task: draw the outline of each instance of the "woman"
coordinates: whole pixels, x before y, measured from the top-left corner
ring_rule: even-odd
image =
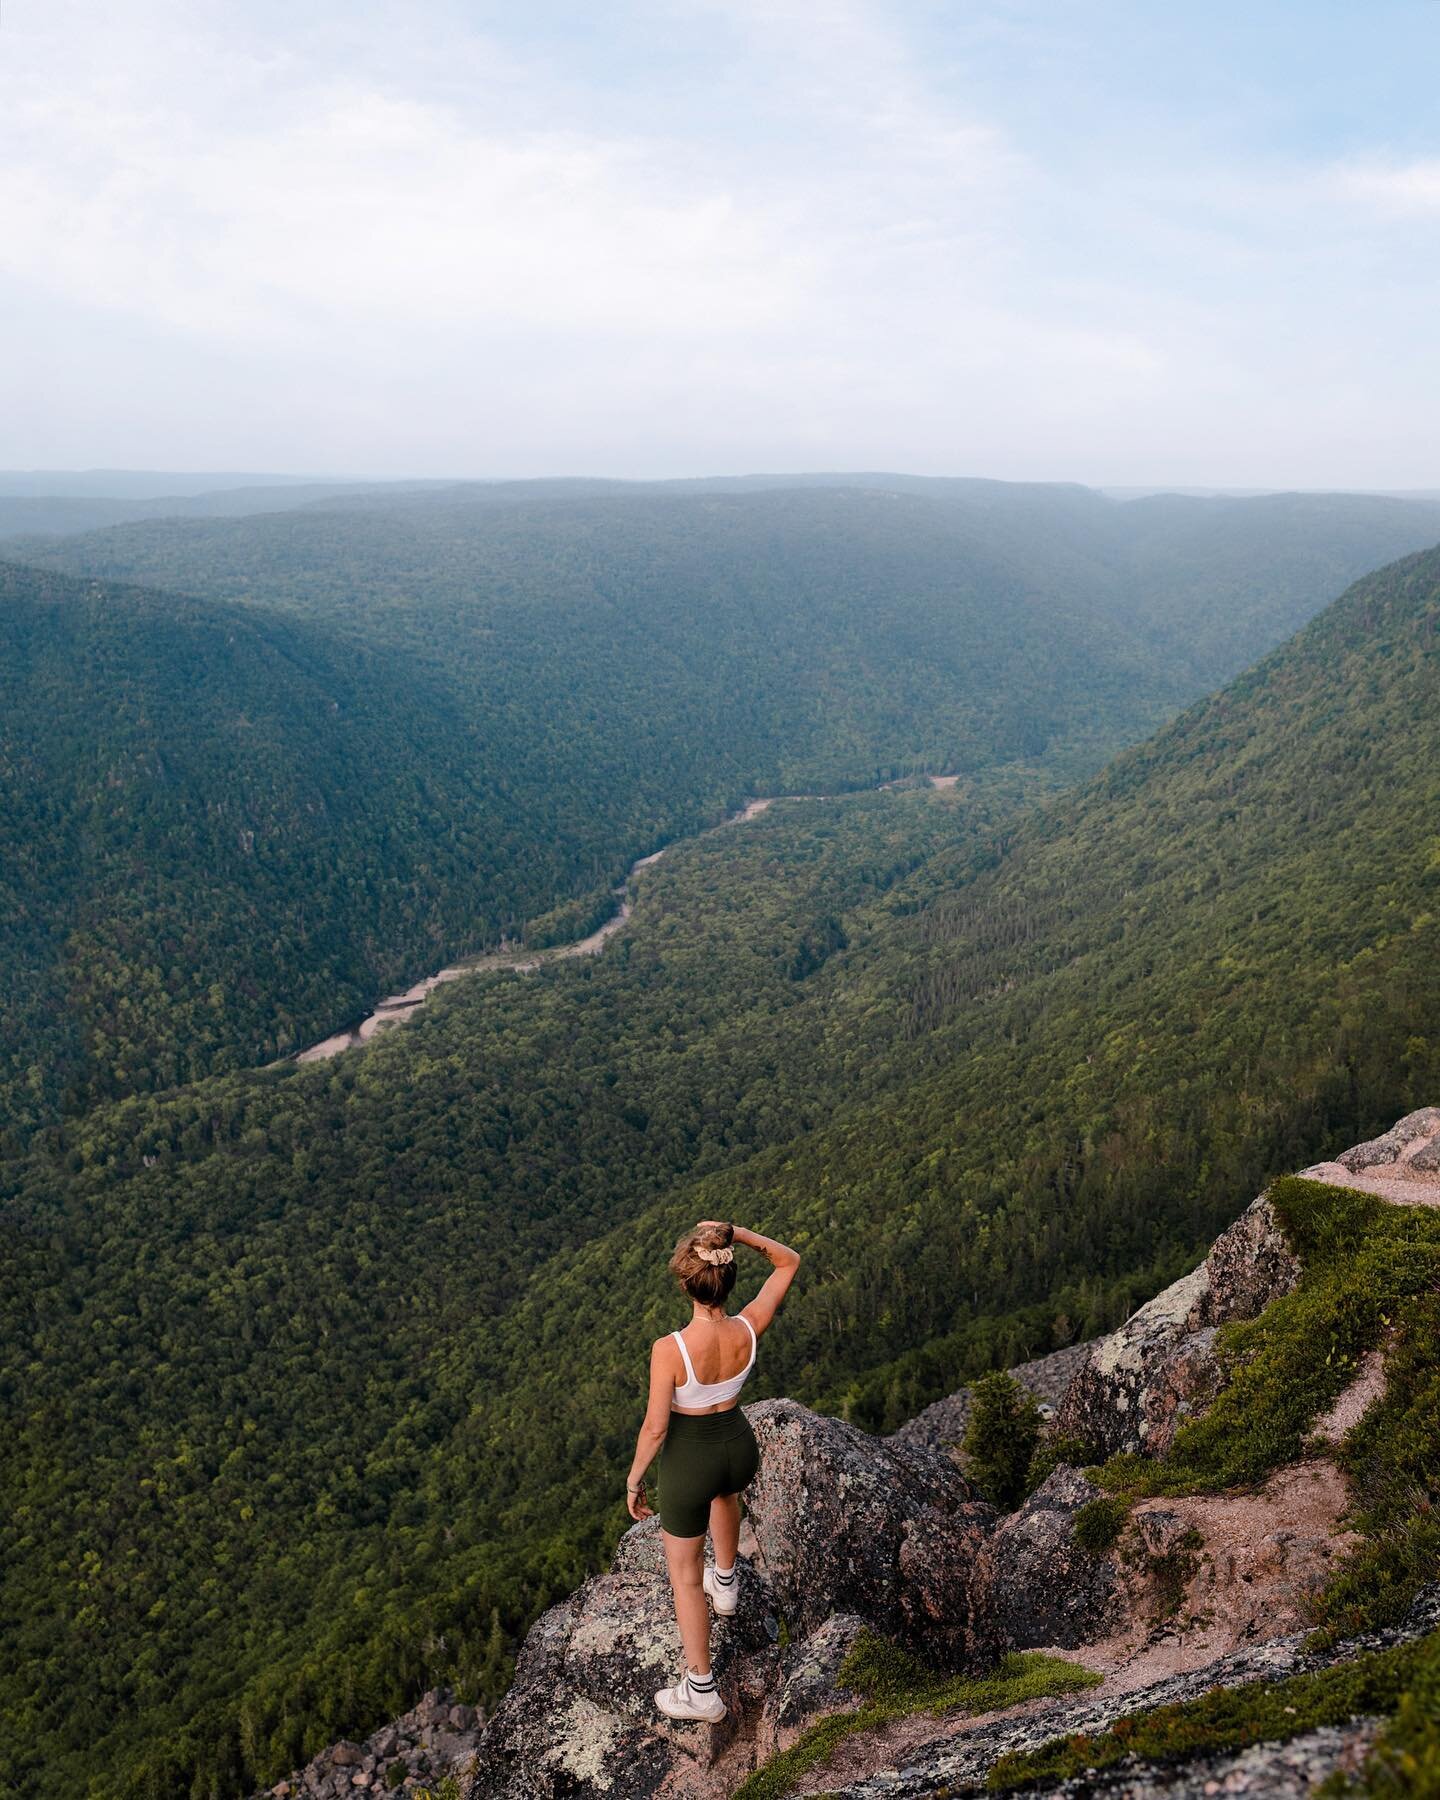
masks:
[[[651,1515],[643,1475],[660,1451],[660,1510],[662,1537],[687,1669],[677,1684],[655,1694],[656,1707],[671,1718],[719,1721],[727,1713],[711,1671],[708,1594],[719,1617],[734,1614],[738,1603],[736,1563],[740,1518],[739,1495],[757,1473],[759,1448],[738,1403],[739,1394],[754,1365],[758,1338],[768,1329],[794,1278],[801,1258],[785,1245],[729,1223],[707,1221],[681,1237],[669,1266],[694,1308],[689,1324],[652,1345],[649,1399],[627,1485],[628,1510],[637,1521]],[[734,1244],[760,1250],[774,1267],[757,1296],[733,1318],[724,1309],[736,1279]],[[707,1525],[714,1544],[714,1568],[703,1567]]]

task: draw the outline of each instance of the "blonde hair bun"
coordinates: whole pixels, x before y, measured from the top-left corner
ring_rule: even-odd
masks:
[[[684,1234],[677,1243],[668,1267],[691,1298],[705,1305],[720,1305],[727,1298],[734,1284],[736,1273],[733,1245],[733,1226],[725,1222],[703,1222]]]

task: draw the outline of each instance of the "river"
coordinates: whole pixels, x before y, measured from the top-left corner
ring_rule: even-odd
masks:
[[[355,1026],[335,1034],[299,1052],[293,1060],[299,1063],[317,1062],[366,1045],[380,1033],[412,1018],[438,986],[470,975],[505,970],[519,974],[532,973],[547,963],[600,954],[609,940],[625,927],[633,910],[630,885],[637,872],[654,864],[678,845],[750,821],[781,801],[824,800],[838,797],[811,793],[751,799],[716,825],[636,860],[613,892],[617,910],[594,932],[571,943],[537,951],[503,950],[470,958],[448,967],[377,1003],[375,1011]],[[960,778],[955,775],[931,775],[922,778],[935,788],[952,788]],[[906,783],[886,782],[877,791],[893,789]]]

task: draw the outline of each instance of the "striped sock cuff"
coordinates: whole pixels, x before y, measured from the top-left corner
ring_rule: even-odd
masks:
[[[713,1671],[703,1676],[697,1675],[692,1671],[687,1673],[686,1679],[692,1691],[703,1694],[716,1691],[716,1684]]]
[[[713,1569],[714,1578],[719,1583],[727,1586],[733,1584],[736,1578],[736,1571],[733,1565],[727,1570],[722,1570],[717,1564]]]

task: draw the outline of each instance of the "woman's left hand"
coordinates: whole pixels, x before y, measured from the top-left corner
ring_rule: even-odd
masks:
[[[632,1491],[627,1486],[627,1508],[633,1520],[640,1521],[652,1515],[653,1508],[649,1505],[643,1482],[636,1490]]]

